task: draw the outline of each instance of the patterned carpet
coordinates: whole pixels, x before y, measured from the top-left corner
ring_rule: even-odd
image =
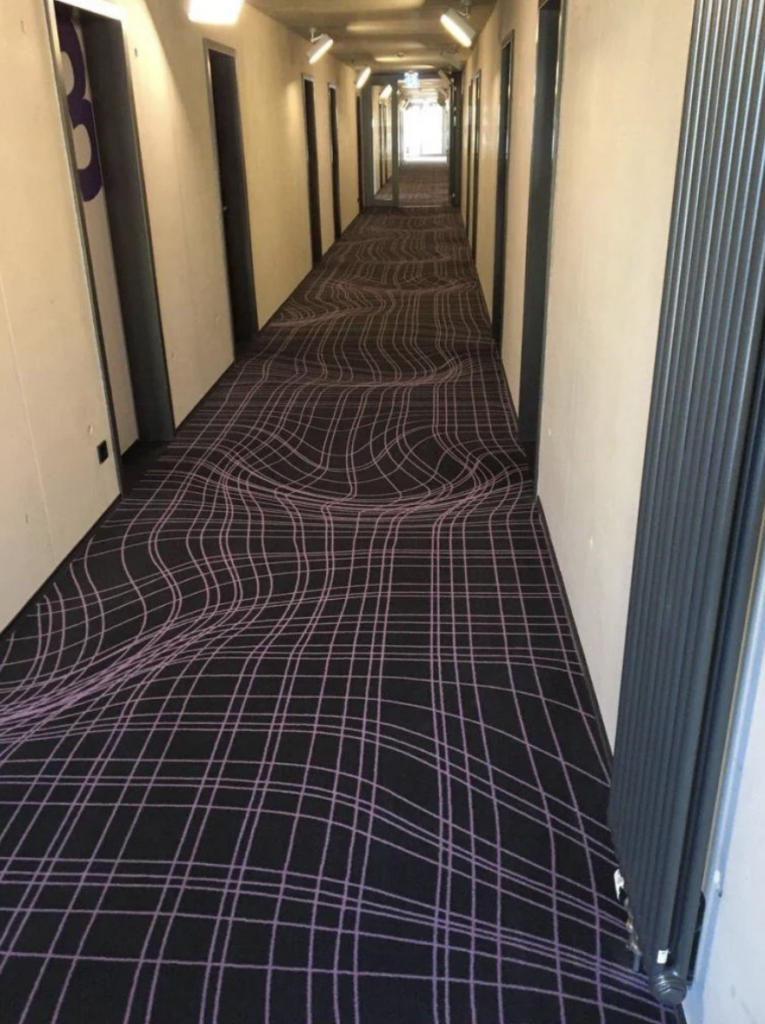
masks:
[[[399,206],[404,207],[450,207],[449,174],[447,162],[431,160],[409,161],[399,167]],[[392,178],[378,193],[378,198],[392,198]]]
[[[611,1024],[670,1021],[625,964],[622,916],[612,897],[613,860],[605,818],[608,770],[539,519],[465,238],[456,213],[392,211],[361,217],[193,416],[127,499],[123,499],[0,645],[1,826],[0,1021],[7,1024]]]

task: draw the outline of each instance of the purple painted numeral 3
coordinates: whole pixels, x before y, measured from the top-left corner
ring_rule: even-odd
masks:
[[[72,20],[72,11],[56,4],[58,36],[62,53],[68,55],[73,71],[73,86],[67,97],[68,108],[73,130],[81,126],[87,131],[90,144],[90,163],[84,168],[78,169],[79,181],[83,200],[88,203],[98,195],[102,187],[102,177],[98,154],[98,149],[94,113],[92,103],[86,97],[87,80],[85,58],[80,40]]]

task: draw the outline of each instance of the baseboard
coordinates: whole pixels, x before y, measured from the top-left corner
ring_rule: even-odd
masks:
[[[559,586],[567,617],[571,625],[575,648],[582,667],[585,684],[593,705],[595,714],[596,731],[604,755],[610,767],[613,763],[613,752],[605,726],[596,692],[592,680],[569,598],[567,592],[541,499],[537,495],[537,506],[543,531],[550,551],[553,568]]]

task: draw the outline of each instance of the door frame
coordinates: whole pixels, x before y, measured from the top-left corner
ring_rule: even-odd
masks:
[[[207,83],[208,107],[218,189],[218,218],[221,242],[225,259],[228,263],[228,257],[224,213],[222,203],[220,159],[217,136],[214,95],[210,54],[214,52],[233,58],[236,78],[238,131],[244,177],[244,200],[247,238],[249,242],[248,249],[248,280],[250,284],[251,315],[258,331],[260,327],[257,308],[257,292],[255,283],[249,198],[246,171],[246,160],[242,128],[241,107],[239,100],[239,88],[237,54],[236,50],[208,38],[203,38],[203,46]],[[236,333],[233,306],[229,287],[228,289],[231,326],[232,359],[236,352]]]
[[[335,241],[339,240],[342,234],[342,222],[341,199],[340,170],[339,137],[338,86],[334,83],[328,83],[328,94],[330,131],[332,184],[333,202],[333,220],[335,235]]]
[[[538,461],[545,365],[547,313],[551,259],[561,102],[563,83],[568,0],[539,0],[535,73],[536,77],[530,175],[529,210],[526,244],[520,386],[518,398],[518,434],[532,464],[535,484],[538,478]],[[549,152],[544,117],[544,96],[539,87],[541,73],[550,43],[548,36],[551,13],[556,13],[556,5],[558,9],[554,89],[551,120],[552,141],[549,172],[549,183],[546,187],[542,175],[542,187],[547,196],[540,211],[540,166],[544,166],[545,154]],[[544,241],[544,249],[538,250],[540,236]]]
[[[363,169],[365,189],[364,194],[364,208],[393,209],[399,206],[399,182],[398,109],[399,93],[397,84],[399,76],[390,74],[378,73],[372,75],[362,89],[362,115]],[[392,199],[379,199],[374,188],[374,109],[373,88],[392,84],[391,109],[391,128],[390,137],[392,141]]]
[[[176,428],[170,384],[168,363],[159,302],[159,292],[140,141],[130,59],[130,48],[125,22],[125,10],[120,6],[99,0],[63,0],[67,6],[119,26],[121,38],[120,52],[123,63],[126,109],[130,139],[129,144],[135,159],[134,171],[144,249],[144,283],[151,293],[156,318],[154,355],[160,377],[154,394],[159,403],[156,410],[158,426],[154,440],[168,441],[174,436]],[[99,311],[92,254],[88,238],[66,91],[64,87],[63,60],[58,38],[55,0],[43,0],[54,85],[57,95],[76,222],[107,415],[110,451],[115,464],[115,473],[120,494],[125,494],[125,483],[122,470],[120,448],[102,324]],[[133,378],[133,363],[128,349],[128,358]],[[147,440],[141,437],[141,423],[139,419],[139,440]],[[138,397],[134,394],[138,416]]]
[[[387,161],[386,156],[387,140],[386,117],[385,102],[378,98],[378,133],[379,181],[381,190],[387,183]]]
[[[316,86],[315,77],[303,73],[301,79],[303,98],[308,199],[309,227],[312,266],[316,267],[323,257],[323,246],[321,214],[320,174],[318,152],[318,133],[316,121]],[[313,106],[313,132],[309,128],[307,90],[308,83],[312,86]],[[315,165],[315,202],[311,146],[311,136],[313,141]]]
[[[364,208],[364,158],[363,135],[363,104],[362,97],[358,91],[355,98],[356,120],[357,163],[358,183],[358,212],[361,213]]]
[[[465,112],[467,120],[466,143],[465,208],[465,228],[469,241],[471,236],[472,214],[472,198],[473,194],[472,185],[473,159],[472,154],[474,134],[473,129],[474,107],[473,101],[474,91],[474,83],[471,79],[468,84],[467,102]]]
[[[482,75],[480,68],[476,73],[473,80],[475,87],[473,97],[474,112],[473,119],[472,181],[471,185],[472,197],[472,212],[470,238],[472,254],[475,261],[477,254],[478,228],[478,211],[480,176],[480,150]]]
[[[462,176],[462,133],[463,101],[463,75],[461,71],[455,71],[452,76],[451,99],[451,136],[449,154],[450,192],[452,205],[457,208],[461,207]]]
[[[492,326],[496,343],[501,349],[504,322],[505,288],[507,244],[507,192],[509,180],[509,165],[512,134],[512,108],[515,32],[511,31],[502,43],[501,58],[499,133],[497,180],[497,209],[495,239],[494,279],[492,313]]]

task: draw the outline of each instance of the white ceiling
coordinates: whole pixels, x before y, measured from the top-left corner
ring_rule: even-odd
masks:
[[[251,5],[309,39],[311,28],[330,34],[336,41],[332,53],[344,62],[356,64],[360,68],[370,64],[375,72],[448,68],[451,63],[461,68],[470,52],[459,46],[440,24],[440,15],[450,7],[461,8],[457,0],[336,0],[247,0]],[[470,23],[477,31],[481,30],[491,14],[495,0],[473,3]]]

